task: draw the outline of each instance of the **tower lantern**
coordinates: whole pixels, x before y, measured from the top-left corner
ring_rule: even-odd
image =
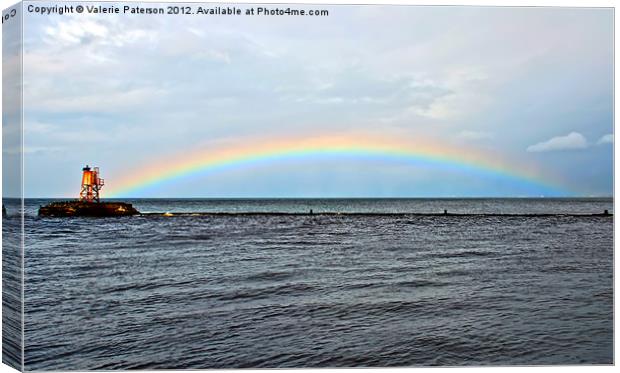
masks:
[[[81,202],[87,202],[91,203],[100,201],[100,197],[99,192],[104,184],[104,180],[99,177],[99,168],[95,166],[92,170],[87,164],[83,169],[82,183],[81,187],[80,198],[79,198]]]

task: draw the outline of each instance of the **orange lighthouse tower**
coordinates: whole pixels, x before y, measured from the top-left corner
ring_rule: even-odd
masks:
[[[100,198],[99,193],[101,189],[104,184],[104,180],[99,177],[99,168],[95,166],[92,170],[87,164],[83,169],[82,183],[81,187],[80,198],[79,198],[81,202],[100,202]]]

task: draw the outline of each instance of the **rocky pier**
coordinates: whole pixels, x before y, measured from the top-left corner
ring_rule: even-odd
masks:
[[[39,208],[38,216],[51,217],[113,217],[137,215],[141,213],[131,205],[133,204],[121,202],[99,202],[68,201],[54,202]]]

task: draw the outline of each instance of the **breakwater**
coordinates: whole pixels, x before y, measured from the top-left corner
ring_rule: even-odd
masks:
[[[613,215],[607,211],[600,213],[586,214],[588,213],[484,213],[452,213],[448,212],[438,213],[415,213],[399,212],[395,213],[383,212],[288,212],[273,212],[268,211],[264,212],[162,212],[139,213],[140,216],[164,216],[168,217],[181,216],[280,216],[332,216],[355,217],[414,217],[418,216],[455,217],[556,217],[613,217]]]
[[[75,201],[65,201],[61,202],[54,202],[39,208],[38,214],[39,216],[62,217],[75,217],[79,216],[98,217],[129,216],[139,214],[139,211],[134,208],[132,204],[121,202],[108,202],[98,203]]]

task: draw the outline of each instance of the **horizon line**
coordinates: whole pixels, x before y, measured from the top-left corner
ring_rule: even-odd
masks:
[[[193,199],[212,200],[275,200],[279,199],[283,200],[308,199],[308,200],[315,199],[330,199],[334,200],[343,199],[375,199],[379,200],[398,199],[574,199],[597,198],[609,198],[613,199],[614,195],[599,195],[579,196],[571,195],[569,196],[401,196],[379,197],[366,196],[358,197],[350,196],[326,197],[316,196],[296,197],[292,196],[282,197],[271,196],[265,197],[202,197],[198,196],[182,197],[167,196],[165,197],[102,197],[101,200],[130,199],[157,199],[161,200],[170,199],[182,199],[189,200]],[[22,198],[24,199],[62,199],[75,200],[80,199],[77,197],[43,197],[39,196],[35,197],[30,196]],[[2,199],[22,199],[21,197],[13,197],[7,196]]]

